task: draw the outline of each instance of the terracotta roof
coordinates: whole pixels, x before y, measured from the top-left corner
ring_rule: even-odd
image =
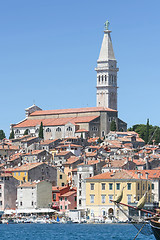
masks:
[[[27,155],[37,155],[43,152],[45,152],[47,151],[43,149],[41,150],[34,150],[28,153],[25,153],[24,156]]]
[[[97,156],[97,152],[95,151],[93,152],[88,152],[86,153],[86,157],[96,157]]]
[[[114,168],[118,168],[122,167],[126,164],[126,160],[121,160],[123,159],[119,160],[114,160],[109,162],[104,166],[102,167],[104,168],[108,168],[113,167]],[[108,164],[112,165],[109,167],[108,165]]]
[[[60,148],[70,147],[79,148],[77,147],[82,148],[82,146],[81,145],[71,144],[67,143],[69,144],[59,145],[60,146],[56,147],[57,149]]]
[[[25,142],[30,141],[34,139],[37,139],[39,137],[30,137],[26,139],[24,139],[20,142]]]
[[[19,185],[18,187],[34,187],[38,184],[35,182],[26,182],[24,183]]]
[[[68,192],[67,192],[64,194],[59,197],[68,197],[74,194],[76,194],[76,191],[70,191]]]
[[[84,129],[80,129],[75,132],[78,133],[81,132],[79,133],[84,132],[88,132],[88,130]]]
[[[156,178],[160,179],[160,170],[156,169],[151,169],[153,170],[137,170],[138,172],[140,172],[144,178],[146,175],[147,172],[148,174],[148,179],[158,179]],[[131,171],[135,172],[136,170],[131,170]]]
[[[72,153],[69,151],[61,151],[55,154],[57,155],[54,156],[64,156],[68,154],[68,153]]]
[[[72,157],[68,158],[66,162],[62,164],[65,165],[69,165],[74,163],[78,161],[79,159],[79,157],[74,156],[70,156]]]
[[[54,142],[58,140],[59,139],[56,139],[52,140],[43,140],[39,143],[42,145],[47,145]]]
[[[2,149],[8,150],[12,150],[16,151],[20,150],[18,146],[8,145],[2,145],[4,146],[0,145],[0,150],[4,150]]]
[[[137,170],[138,171],[128,170],[124,170],[120,171],[116,171],[115,174],[112,170],[112,172],[106,172],[95,176],[90,178],[86,178],[91,180],[94,179],[105,179],[103,180],[108,179],[129,179],[129,180],[133,179],[137,179],[137,180],[139,179],[138,174],[139,171]],[[141,176],[141,179],[146,179],[146,177],[145,176]]]
[[[88,107],[86,108],[80,108],[64,109],[50,110],[36,111],[30,114],[32,116],[48,115],[60,114],[73,113],[77,113],[92,112],[107,111],[117,112],[118,111],[109,108],[97,107]]]
[[[27,119],[18,124],[17,124],[12,128],[20,128],[33,127],[40,126],[41,122],[42,122],[44,127],[51,126],[62,126],[68,123],[69,122],[73,124],[80,123],[90,122],[100,116],[86,116],[84,117],[75,117],[61,118],[57,118],[33,119]]]
[[[8,171],[7,172],[9,171],[11,172],[18,171],[27,171],[31,169],[41,165],[46,163],[38,162],[40,163],[31,163],[25,164],[19,167],[15,168],[9,168],[4,171]]]

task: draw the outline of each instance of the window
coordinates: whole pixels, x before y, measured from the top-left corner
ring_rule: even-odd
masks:
[[[79,205],[81,205],[81,199],[79,199]]]
[[[2,188],[1,184],[0,186],[0,190]]]
[[[79,191],[79,196],[81,196],[81,191]]]
[[[103,81],[103,74],[102,76],[102,83]]]
[[[101,186],[102,186],[102,190],[105,190],[105,183],[102,183]]]
[[[20,172],[18,172],[18,176],[20,176]]]
[[[51,132],[51,130],[52,129],[48,128],[47,127],[46,132]]]
[[[67,206],[65,206],[65,209],[67,209]]]
[[[2,193],[0,193],[0,197],[2,197]]]
[[[120,190],[120,183],[116,183],[116,189],[119,190]]]
[[[113,188],[113,183],[109,183],[109,190],[112,190]]]
[[[113,203],[110,201],[113,200],[113,195],[109,195],[109,203]]]
[[[101,195],[101,202],[104,203],[105,203],[105,199],[106,195]]]
[[[56,129],[57,132],[61,132],[61,128],[59,127],[57,128]]]
[[[77,201],[77,197],[75,195],[74,199],[75,203]]]
[[[60,179],[62,179],[62,174],[60,174]]]
[[[138,186],[137,187],[139,191],[140,187],[139,183],[138,182]]]
[[[131,203],[131,199],[132,195],[127,195],[128,204],[129,203]]]
[[[92,174],[88,175],[91,177],[92,177]]]
[[[81,181],[79,184],[79,188],[81,188]]]
[[[131,190],[131,183],[127,183],[127,189],[130,190]]]
[[[107,76],[105,74],[105,83],[107,80]]]
[[[33,207],[34,203],[33,200],[31,204]]]
[[[79,179],[83,178],[82,177],[81,173],[80,175],[79,173]]]
[[[56,195],[57,194],[53,193],[53,198],[54,202],[56,199]]]
[[[92,182],[90,185],[90,190],[94,190],[94,184]]]
[[[154,190],[154,184],[152,182],[152,190]]]
[[[62,204],[60,207],[61,211],[62,209]]]
[[[17,134],[21,133],[20,132],[20,130],[18,129],[14,132]]]
[[[28,175],[26,174],[28,173],[24,172],[24,176]]]
[[[20,206],[22,206],[22,202],[20,202]]]
[[[65,201],[67,201],[67,197],[65,197]]]
[[[150,184],[148,184],[148,192],[150,189]]]
[[[93,126],[91,130],[94,131],[98,131],[98,128],[94,126],[94,128]]]
[[[65,186],[64,182],[62,182],[61,186]]]
[[[2,206],[2,201],[0,201],[0,206]]]
[[[100,83],[100,76],[98,76],[98,80]]]
[[[94,195],[90,195],[90,203],[94,203]]]
[[[70,126],[65,130],[69,131],[72,131],[72,128]]]
[[[143,183],[143,191],[145,189],[145,185]]]
[[[62,197],[61,196],[60,201],[62,201]]]

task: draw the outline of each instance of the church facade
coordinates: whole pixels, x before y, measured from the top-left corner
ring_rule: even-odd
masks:
[[[110,125],[113,120],[115,121],[118,131],[126,131],[127,127],[127,124],[118,118],[117,103],[117,73],[119,69],[117,67],[117,62],[115,58],[111,38],[110,31],[107,26],[104,31],[104,35],[99,56],[96,69],[97,75],[97,106],[88,108],[63,109],[55,110],[43,110],[35,105],[31,106],[32,107],[26,109],[26,119],[17,124],[11,124],[11,130],[14,129],[15,138],[22,137],[27,128],[29,134],[33,136],[38,136],[40,124],[43,123],[44,131],[44,139],[51,139],[71,137],[104,137],[110,130]]]

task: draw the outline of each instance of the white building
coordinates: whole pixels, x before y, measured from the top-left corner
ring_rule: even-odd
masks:
[[[31,182],[27,182],[22,184],[17,187],[17,208],[20,209],[27,209],[44,208],[48,208],[51,206],[52,200],[52,185],[50,182],[44,181],[37,181],[30,183]]]
[[[117,73],[119,69],[117,67],[117,62],[115,58],[113,49],[112,44],[111,36],[110,35],[111,32],[112,31],[108,30],[108,24],[106,24],[103,40],[98,60],[97,61],[97,66],[95,70],[97,71],[97,107],[104,107],[113,109],[117,110]]]
[[[86,210],[86,183],[85,179],[90,177],[94,176],[94,167],[92,165],[88,165],[84,164],[86,165],[78,165],[77,168],[77,209],[81,209]]]

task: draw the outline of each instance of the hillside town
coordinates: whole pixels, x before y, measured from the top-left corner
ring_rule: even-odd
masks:
[[[24,216],[28,214],[48,214],[52,216],[64,217],[76,222],[87,221],[91,222],[100,221],[102,222],[115,220],[120,221],[125,221],[125,217],[114,204],[111,200],[115,199],[120,190],[124,187],[123,203],[135,205],[147,190],[147,201],[145,205],[146,209],[153,209],[159,206],[160,192],[160,145],[146,145],[136,132],[124,132],[110,131],[105,138],[94,137],[96,138],[71,137],[51,140],[47,139],[43,139],[29,135],[13,139],[3,139],[0,144],[0,211],[3,211],[5,216]]]
[[[25,110],[26,117],[19,122],[10,125],[10,139],[3,138],[0,143],[0,209],[2,217],[2,222],[16,221],[17,222],[32,222],[37,223],[59,222],[95,223],[126,222],[128,214],[130,216],[135,213],[125,205],[121,212],[119,207],[113,202],[123,189],[123,198],[119,199],[126,205],[129,204],[134,207],[143,196],[146,196],[144,209],[153,211],[159,206],[160,196],[160,146],[153,141],[149,144],[144,142],[137,132],[133,131],[127,131],[127,123],[118,118],[117,101],[117,75],[118,69],[116,60],[113,49],[108,20],[105,24],[104,35],[98,60],[96,69],[97,75],[97,107],[76,108],[53,110],[43,110],[35,104]]]

